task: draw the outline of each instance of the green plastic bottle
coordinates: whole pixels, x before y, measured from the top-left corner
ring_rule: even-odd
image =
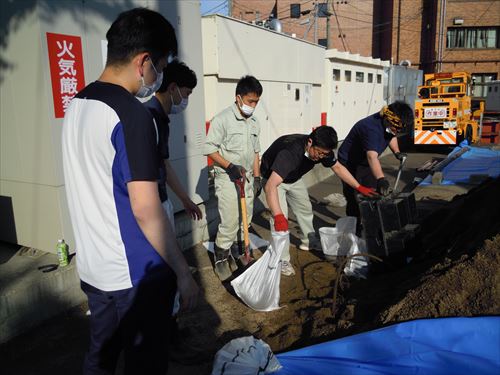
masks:
[[[57,254],[59,262],[59,267],[64,267],[68,265],[69,263],[69,259],[68,246],[65,242],[64,239],[59,239],[57,245]]]

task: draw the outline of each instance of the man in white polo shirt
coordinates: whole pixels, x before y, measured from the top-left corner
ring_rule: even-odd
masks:
[[[66,113],[63,126],[62,146],[65,184],[71,219],[75,235],[77,267],[82,287],[88,298],[90,313],[90,346],[84,362],[83,374],[114,374],[119,354],[124,351],[125,374],[165,374],[168,367],[169,316],[171,312],[176,288],[180,290],[182,307],[186,309],[194,307],[197,298],[198,288],[178,247],[158,194],[159,162],[158,137],[152,115],[134,96],[146,97],[154,93],[162,82],[162,70],[166,65],[168,56],[177,52],[177,44],[174,29],[161,14],[144,8],[136,8],[120,14],[107,32],[108,50],[106,66],[98,80],[90,84],[75,96]]]

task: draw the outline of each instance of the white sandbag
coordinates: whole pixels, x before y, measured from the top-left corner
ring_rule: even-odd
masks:
[[[211,375],[249,375],[268,374],[280,370],[282,367],[274,354],[268,344],[263,341],[252,336],[248,336],[232,340],[217,352],[215,358]]]
[[[248,306],[254,310],[259,311],[271,311],[279,309],[281,271],[281,255],[284,249],[290,246],[289,231],[285,232],[272,232],[272,242],[262,256],[244,272],[232,281],[231,284],[239,298]]]
[[[349,217],[343,217],[337,220],[336,227],[323,227],[319,229],[320,240],[323,252],[327,258],[339,256],[346,256],[348,253],[352,245],[352,241],[348,234],[355,234],[356,228],[357,218],[348,216]]]
[[[350,259],[346,264],[344,269],[344,273],[348,276],[352,276],[358,278],[366,278],[368,273],[368,261],[367,257],[358,256]],[[363,253],[367,253],[366,241],[364,239],[360,238],[353,234],[349,232],[348,236],[351,246],[347,255],[348,256]]]

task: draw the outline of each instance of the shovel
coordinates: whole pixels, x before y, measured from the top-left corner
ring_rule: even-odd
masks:
[[[234,183],[238,186],[240,195],[240,201],[242,220],[243,224],[245,253],[239,257],[239,259],[243,266],[248,265],[251,261],[250,253],[249,249],[250,245],[249,238],[248,225],[246,204],[245,191],[244,187],[245,183],[245,179],[243,177]]]
[[[393,189],[393,193],[395,193],[398,191],[396,190],[399,183],[403,167],[406,161],[407,157],[405,155],[400,162],[400,164],[397,176]]]

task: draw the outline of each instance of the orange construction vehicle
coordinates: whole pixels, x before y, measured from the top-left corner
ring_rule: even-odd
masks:
[[[456,72],[452,73],[444,73],[424,74],[425,84],[418,87],[418,98],[415,102],[415,112],[414,145],[457,145],[466,138],[470,143],[478,142],[480,137],[479,124],[479,119],[484,110],[484,102],[471,100],[472,88],[471,74],[464,72]]]

